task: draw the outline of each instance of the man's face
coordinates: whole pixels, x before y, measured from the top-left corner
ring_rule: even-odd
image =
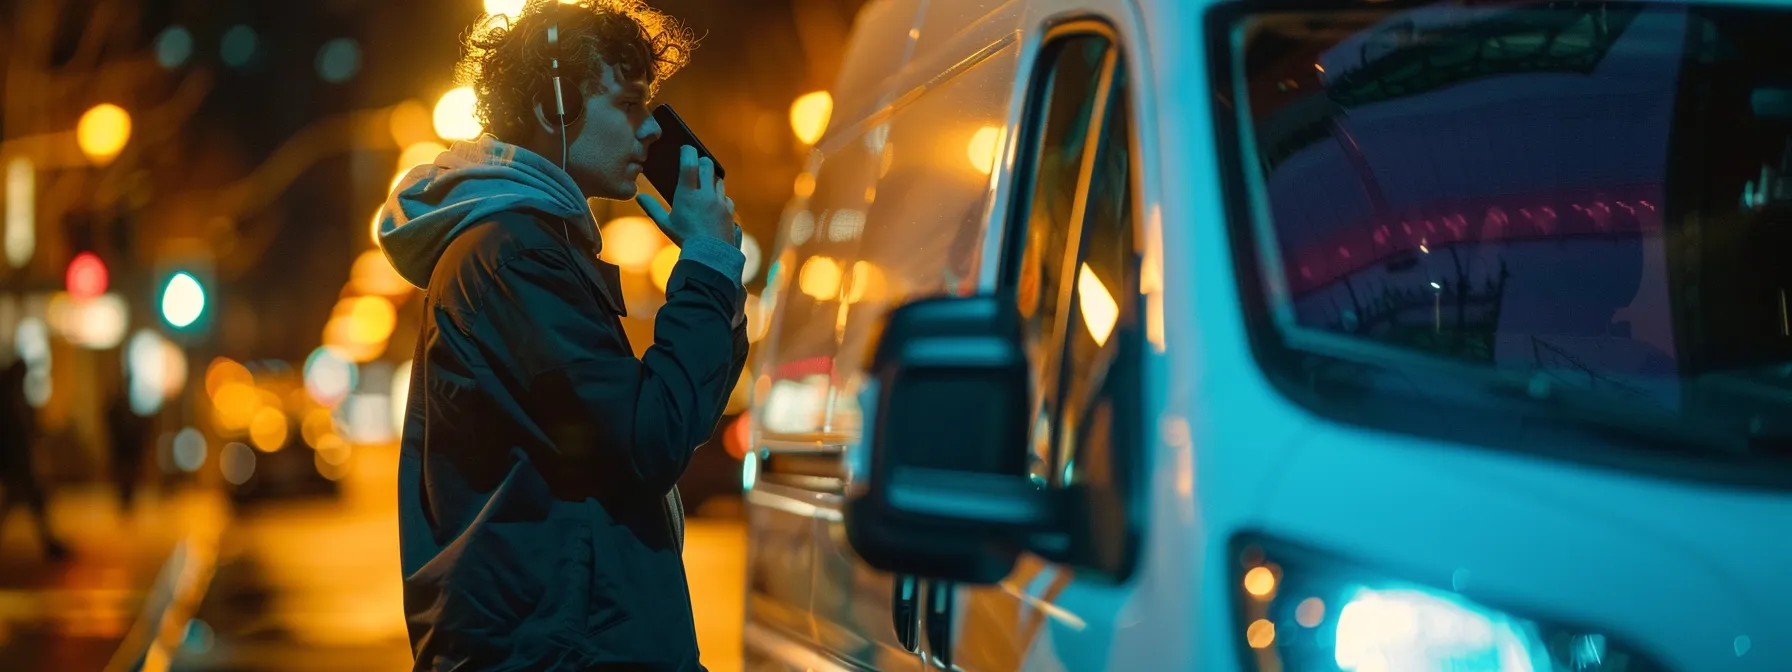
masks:
[[[648,146],[660,137],[662,131],[647,109],[648,84],[644,81],[618,82],[614,67],[603,67],[601,92],[584,97],[584,116],[568,129],[567,170],[587,197],[619,200],[631,198],[637,193],[637,178],[641,173]]]

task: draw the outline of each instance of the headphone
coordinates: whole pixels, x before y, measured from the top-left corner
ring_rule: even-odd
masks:
[[[561,52],[559,47],[558,2],[549,2],[549,9],[551,20],[547,29],[547,38],[549,50],[552,79],[553,107],[558,115],[562,148],[561,169],[566,170],[568,155],[568,127],[582,116],[583,105],[577,105],[569,115],[564,96],[560,67]],[[562,219],[563,233],[568,241],[572,241],[566,222]]]
[[[549,11],[552,19],[547,29],[547,40],[550,53],[550,61],[552,77],[553,108],[558,115],[562,145],[562,153],[561,168],[566,168],[568,150],[567,130],[570,125],[577,122],[583,113],[583,105],[574,105],[570,114],[564,96],[560,67],[561,50],[559,46],[558,3],[550,3]]]

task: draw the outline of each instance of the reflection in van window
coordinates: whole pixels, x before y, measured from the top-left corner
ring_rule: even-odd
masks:
[[[1248,18],[1241,50],[1244,133],[1254,142],[1251,180],[1270,217],[1253,228],[1265,257],[1256,260],[1286,355],[1270,364],[1311,394],[1303,399],[1337,408],[1363,398],[1411,397],[1426,403],[1481,409],[1521,407],[1523,414],[1665,431],[1677,441],[1720,444],[1764,454],[1792,447],[1792,262],[1792,54],[1792,14],[1774,8],[1722,8],[1613,2],[1531,6],[1433,5],[1410,10],[1278,13]]]
[[[1026,347],[1035,372],[1034,476],[1049,480],[1051,466],[1062,462],[1053,449],[1060,388],[1058,367],[1053,366],[1063,346],[1061,335],[1068,322],[1061,307],[1060,294],[1066,291],[1065,264],[1073,230],[1073,214],[1090,126],[1096,106],[1103,62],[1111,43],[1099,34],[1070,37],[1048,54],[1050,70],[1040,74],[1034,85],[1040,106],[1033,148],[1033,175],[1023,194],[1031,193],[1025,217],[1025,226],[1015,229],[1023,241],[1013,289],[1025,326]]]

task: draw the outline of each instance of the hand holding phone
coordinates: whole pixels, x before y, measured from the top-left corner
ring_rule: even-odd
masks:
[[[636,200],[647,214],[673,243],[682,247],[688,238],[706,235],[737,245],[740,239],[739,227],[733,223],[734,204],[725,194],[725,184],[716,174],[713,160],[701,156],[694,146],[681,147],[676,186],[669,189],[678,203],[669,212],[651,195],[638,193]]]
[[[733,223],[734,203],[726,195],[723,181],[725,170],[669,105],[661,105],[652,113],[663,134],[649,148],[643,171],[649,182],[666,202],[665,208],[653,197],[645,194],[636,195],[638,203],[675,244],[682,246],[685,238],[692,235],[711,235],[738,246],[741,238],[740,228]],[[725,209],[725,215],[718,215],[714,208],[718,205]],[[725,227],[713,222],[719,216],[725,221]]]
[[[643,166],[643,175],[670,207],[676,207],[677,191],[680,182],[683,162],[682,151],[686,146],[694,148],[700,159],[707,159],[714,164],[714,174],[717,179],[725,178],[726,172],[723,167],[669,105],[660,105],[651,114],[661,130],[661,137],[649,147]]]

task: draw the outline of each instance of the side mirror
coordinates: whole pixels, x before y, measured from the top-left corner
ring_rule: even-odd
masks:
[[[1760,119],[1785,120],[1792,119],[1792,87],[1782,86],[1761,86],[1754,89],[1751,93],[1751,106],[1754,116]]]
[[[1031,534],[1048,527],[1054,519],[1050,495],[1028,479],[1030,371],[1022,339],[1021,318],[1013,302],[991,297],[925,299],[900,307],[890,313],[872,359],[871,377],[862,405],[867,421],[861,443],[851,449],[844,521],[849,544],[869,565],[884,571],[966,583],[992,584],[1008,575]]]

